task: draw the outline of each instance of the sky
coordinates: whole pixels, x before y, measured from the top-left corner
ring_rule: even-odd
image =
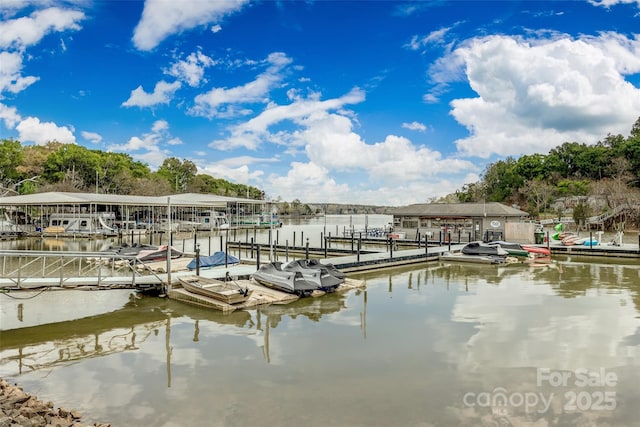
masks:
[[[627,136],[640,114],[640,0],[546,1],[390,1],[64,0],[0,0],[0,138],[13,138],[28,146],[53,140],[99,150],[126,153],[156,170],[167,157],[195,162],[199,172],[261,189],[273,200],[399,206],[433,201],[479,180],[490,162],[535,153],[545,154],[565,142],[596,143],[612,133]]]

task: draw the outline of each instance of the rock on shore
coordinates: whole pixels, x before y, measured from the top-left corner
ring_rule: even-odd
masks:
[[[43,402],[23,391],[21,387],[9,384],[6,380],[0,378],[0,427],[12,427],[16,426],[27,427],[111,427],[111,424],[96,423],[94,424],[81,424],[81,414],[74,410],[69,410],[61,408],[55,409],[52,402]]]

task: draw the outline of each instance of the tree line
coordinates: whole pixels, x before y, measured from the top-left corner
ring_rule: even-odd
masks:
[[[516,159],[511,157],[491,163],[486,167],[478,182],[465,185],[449,197],[461,202],[474,202],[491,201],[520,206],[524,210],[534,217],[548,211],[551,202],[559,198],[571,198],[578,201],[575,207],[583,217],[594,213],[585,200],[595,197],[605,201],[604,210],[612,210],[625,205],[636,209],[640,203],[640,117],[632,126],[629,137],[609,134],[602,140],[592,145],[576,142],[566,142],[544,154],[524,155]]]
[[[0,144],[0,196],[6,196],[50,191],[71,192],[93,192],[111,194],[157,196],[187,192],[216,194],[232,197],[243,197],[255,199],[264,199],[265,193],[256,187],[233,183],[207,174],[199,174],[196,166],[193,162],[172,157],[165,159],[157,171],[152,171],[145,163],[135,160],[128,154],[94,150],[75,144],[65,144],[53,141],[43,145],[22,145],[19,141],[12,139],[1,139]]]

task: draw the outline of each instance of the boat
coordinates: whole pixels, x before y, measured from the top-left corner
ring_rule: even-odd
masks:
[[[193,228],[200,231],[215,230],[228,229],[230,226],[228,219],[225,213],[223,212],[212,210],[204,210],[206,211],[197,212],[187,218],[188,221],[183,221],[180,226]]]
[[[159,261],[167,259],[167,252],[170,251],[171,259],[180,258],[183,254],[183,252],[172,246],[169,251],[167,245],[163,245],[153,248],[140,250],[135,257],[140,261]]]
[[[581,244],[587,239],[583,238],[580,238],[578,235],[574,234],[568,234],[566,235],[561,237],[561,243],[566,246],[580,245]]]
[[[520,245],[531,254],[535,256],[540,257],[550,256],[551,252],[549,248],[539,246],[527,245]]]
[[[282,269],[282,262],[270,262],[261,266],[258,270],[251,275],[252,279],[262,285],[275,289],[301,296],[309,296],[313,291],[318,290],[318,283],[304,276],[301,271],[287,271]]]
[[[219,251],[209,256],[199,257],[199,268],[203,269],[212,268],[218,266],[222,266],[232,264],[237,264],[241,261],[237,257],[227,254],[223,251]],[[187,266],[188,269],[193,270],[197,268],[197,262],[194,258]]]
[[[102,212],[100,213],[54,213],[49,216],[48,221],[48,226],[43,229],[44,234],[75,234],[98,235],[110,236],[117,235],[117,231],[114,227],[115,215],[113,212]]]
[[[0,238],[12,238],[23,237],[26,233],[12,220],[7,217],[6,219],[0,219]]]
[[[332,291],[346,280],[343,278],[339,278],[333,274],[325,267],[318,264],[317,266],[310,267],[306,260],[294,260],[282,265],[282,270],[287,271],[300,272],[307,279],[317,284],[317,288],[324,291]]]
[[[502,241],[493,241],[486,244],[493,245],[498,245],[507,251],[510,256],[530,258],[533,257],[541,257],[550,256],[550,249],[543,247],[522,244]]]
[[[467,255],[490,256],[505,258],[510,254],[506,250],[499,246],[495,245],[491,245],[486,243],[480,242],[470,242],[461,249],[462,253]]]
[[[346,279],[346,274],[338,269],[331,263],[322,263],[317,259],[302,259],[297,261],[304,267],[307,268],[317,268],[322,267],[327,269],[331,274],[340,279]]]
[[[492,241],[486,243],[489,245],[496,245],[500,247],[506,251],[510,256],[523,257],[530,257],[530,252],[525,249],[521,244],[517,243],[502,241]]]
[[[461,253],[456,253],[446,252],[440,256],[440,259],[444,261],[471,262],[489,264],[503,264],[509,262],[508,258],[509,253],[504,249],[498,245],[492,245],[481,242],[470,242],[462,248]]]
[[[179,276],[178,280],[184,289],[192,293],[216,299],[224,302],[228,304],[238,304],[247,301],[253,292],[250,288],[243,288],[227,277],[224,281],[195,275]]]
[[[117,254],[123,256],[130,256],[134,257],[138,255],[142,251],[158,250],[159,246],[144,244],[135,243],[131,245],[124,243],[120,246],[111,246],[108,250],[114,252]]]

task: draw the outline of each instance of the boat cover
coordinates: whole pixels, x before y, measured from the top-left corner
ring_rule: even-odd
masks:
[[[226,264],[237,264],[241,261],[237,257],[227,254],[223,251],[219,251],[209,256],[200,257],[200,268],[209,268],[217,266],[221,266],[225,265],[225,255],[226,257]],[[196,269],[196,259],[194,258],[187,266],[188,269],[192,270]]]

